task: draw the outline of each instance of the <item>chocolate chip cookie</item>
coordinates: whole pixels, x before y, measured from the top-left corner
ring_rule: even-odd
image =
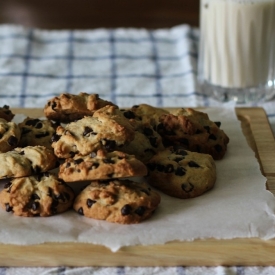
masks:
[[[75,122],[71,122],[65,126],[58,126],[56,132],[52,138],[52,146],[56,155],[60,158],[67,158],[72,157],[76,154],[87,155],[102,148],[107,151],[116,151],[119,147],[129,143],[134,139],[135,133],[134,129],[130,124],[127,119],[116,115],[111,116],[107,115],[100,115],[97,117],[85,117]],[[114,111],[114,107],[109,107],[110,112]]]
[[[7,105],[2,106],[4,107],[0,107],[0,118],[4,119],[8,122],[12,121],[12,120],[14,117],[14,115],[10,109],[11,108]]]
[[[163,137],[164,145],[168,146],[176,144],[184,147],[188,150],[196,152],[210,154],[215,160],[222,159],[226,152],[229,139],[225,132],[220,127],[221,123],[211,121],[206,113],[187,108],[188,109],[180,109],[175,115],[171,114],[162,115],[159,120],[159,123],[156,128],[157,132]]]
[[[63,93],[58,96],[51,99],[47,102],[44,108],[44,115],[50,120],[57,121],[65,123],[71,122],[82,118],[85,116],[89,116],[93,115],[94,111],[99,109],[107,105],[117,106],[111,102],[101,99],[98,94],[90,94],[81,92],[77,95],[67,93]]]
[[[56,130],[57,125],[55,125],[52,121],[44,119],[32,118],[28,117],[24,119],[24,121],[18,124],[21,131],[21,136],[18,147],[34,146],[39,145],[45,146],[47,148],[52,149],[51,143],[52,145],[51,139]]]
[[[154,156],[147,164],[148,172],[147,180],[149,184],[155,187],[168,195],[183,199],[193,198],[201,195],[215,186],[214,185],[216,180],[216,165],[211,155],[188,151],[180,147],[170,147]]]
[[[0,153],[0,161],[1,165],[0,174],[0,179],[7,178],[14,178],[28,176],[42,172],[48,171],[57,167],[58,163],[57,158],[54,154],[53,151],[43,146],[29,146],[22,148],[18,147],[11,151],[4,153]]]
[[[14,179],[7,183],[4,188],[0,193],[0,204],[2,208],[8,212],[10,212],[17,216],[31,217],[38,216],[45,217],[50,216],[67,211],[72,206],[75,194],[72,189],[65,183],[52,174],[48,173],[44,173],[33,176],[23,177]]]
[[[9,151],[16,147],[18,145],[20,138],[20,131],[19,127],[16,123],[12,122],[9,122],[4,119],[1,119],[0,117],[0,153],[8,152]]]
[[[145,176],[147,173],[147,169],[145,165],[140,161],[136,159],[134,155],[129,155],[122,152],[116,151],[112,152],[108,152],[101,150],[96,151],[98,152],[93,152],[88,155],[84,156],[76,156],[72,158],[65,159],[64,163],[60,165],[58,177],[62,179],[67,182],[83,181],[87,180],[110,179],[114,178],[137,177]]]
[[[138,183],[131,181],[111,180],[102,182],[98,181],[94,181],[83,190],[76,198],[73,207],[78,214],[91,218],[121,224],[131,224],[138,223],[150,217],[156,209],[160,202],[161,198],[159,194],[144,183]]]

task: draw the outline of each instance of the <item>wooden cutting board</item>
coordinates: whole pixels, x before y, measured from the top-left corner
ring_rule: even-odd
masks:
[[[255,238],[248,238],[246,239],[220,240],[213,239],[199,240],[188,242],[170,242],[163,245],[137,246],[123,247],[118,252],[114,253],[104,246],[90,244],[76,243],[48,243],[37,245],[24,246],[0,244],[0,265],[3,266],[175,266],[179,265],[190,266],[241,265],[258,265],[262,266],[271,265],[275,265],[275,239],[266,241]],[[260,163],[262,173],[267,179],[266,187],[275,195],[275,140],[266,116],[265,111],[261,108],[236,108],[237,115],[242,125],[243,132]],[[33,117],[41,117],[43,114],[41,109],[15,109],[14,113],[21,113]]]

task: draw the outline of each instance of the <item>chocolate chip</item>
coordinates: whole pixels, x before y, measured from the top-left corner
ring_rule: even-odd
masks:
[[[49,171],[48,173],[47,171],[43,173],[43,176],[48,177],[50,176]],[[58,164],[59,164],[59,163],[58,162]]]
[[[175,175],[180,176],[184,176],[186,174],[186,170],[182,167],[178,167],[175,172]]]
[[[93,163],[93,166],[92,164],[91,168],[95,168],[95,169],[99,167],[99,163]]]
[[[115,164],[115,161],[111,160],[113,159],[106,158],[102,160],[104,161],[103,162],[107,164]]]
[[[218,144],[214,146],[214,147],[217,152],[221,152],[222,150],[222,146]]]
[[[84,161],[82,158],[81,158],[74,160],[74,164],[77,165]]]
[[[168,164],[165,168],[164,172],[166,173],[170,173],[174,172],[174,166],[172,164]]]
[[[87,126],[85,126],[84,129],[83,136],[89,136],[90,133],[93,133],[93,129]]]
[[[157,146],[157,138],[155,137],[150,137],[149,139],[151,146],[153,146],[155,149]]]
[[[25,155],[25,152],[23,151],[19,152],[17,152],[21,155]]]
[[[6,212],[10,212],[14,210],[13,209],[9,204],[10,203],[6,203],[5,206]]]
[[[210,134],[209,137],[209,139],[216,140],[217,140],[217,138],[214,134]]]
[[[26,121],[25,125],[32,126],[34,126],[39,122],[41,121],[38,119],[30,119]]]
[[[217,121],[215,122],[214,122],[217,126],[219,129],[221,125],[221,122]]]
[[[61,136],[56,134],[57,133],[53,134],[51,138],[51,142],[57,142],[59,140]]]
[[[71,164],[70,162],[67,162],[65,167],[68,168],[72,165]]]
[[[40,122],[36,124],[35,127],[37,129],[41,129],[43,126],[42,122]]]
[[[48,190],[47,196],[53,197],[52,196],[53,192],[52,188],[49,187]]]
[[[124,112],[124,114],[125,118],[130,119],[134,119],[135,117],[135,116],[134,112],[130,111],[128,111]]]
[[[36,202],[32,202],[31,207],[32,210],[35,211],[39,208],[40,205],[39,202],[35,201]]]
[[[192,161],[188,162],[188,166],[190,167],[197,168],[201,167],[196,163],[197,162]]]
[[[179,142],[184,145],[187,146],[189,146],[189,140],[186,138],[182,138],[182,140],[181,138]]]
[[[77,212],[79,213],[77,214],[84,215],[84,212],[82,207],[80,207]]]
[[[18,139],[14,136],[10,136],[8,139],[8,144],[11,146],[16,146],[18,142]]]
[[[24,135],[32,131],[30,130],[32,129],[29,129],[25,127],[24,126],[21,130],[21,134]]]
[[[86,202],[86,203],[89,209],[90,208],[91,208],[94,203],[96,203],[96,201],[88,198]]]
[[[37,174],[36,177],[37,181],[41,181],[41,180],[43,176],[43,174]]]
[[[156,167],[156,168],[159,172],[163,172],[165,170],[165,166],[161,164],[157,164]]]
[[[147,208],[143,206],[139,206],[135,211],[136,214],[140,216],[141,216],[145,213],[146,209]]]
[[[178,155],[184,156],[188,155],[187,151],[186,151],[182,149],[178,149],[174,152]]]
[[[45,132],[45,133],[36,134],[35,137],[37,138],[41,138],[49,136],[49,132]]]
[[[40,167],[36,165],[36,166],[31,168],[34,173],[37,174],[41,172],[41,167]]]
[[[183,160],[185,158],[183,157],[177,157],[173,160],[176,162],[179,162]]]
[[[35,193],[34,192],[31,196],[31,200],[38,200],[41,198]]]
[[[209,134],[210,130],[210,127],[208,126],[204,126],[204,128]]]
[[[164,129],[164,125],[161,123],[159,124],[158,124],[156,129],[158,132]]]
[[[153,135],[153,130],[151,128],[145,127],[143,130],[143,134],[147,136],[149,136]]]
[[[4,135],[0,133],[0,140],[3,136]]]
[[[51,109],[55,111],[56,106],[57,108],[57,103],[56,102],[52,102],[51,107],[53,108]]]
[[[9,189],[11,187],[12,183],[11,181],[9,182],[7,182],[4,186],[5,189]]]
[[[121,209],[121,213],[123,216],[128,215],[131,213],[132,209],[132,207],[128,204],[124,205]]]
[[[149,170],[154,171],[156,167],[156,164],[154,163],[149,163],[146,165]]]
[[[56,197],[58,196],[54,195],[52,203],[51,208],[54,209],[58,206],[59,202],[57,198]]]
[[[116,146],[116,142],[113,140],[104,140],[105,142],[104,146],[105,148],[108,152],[113,151],[115,150]]]
[[[190,183],[183,183],[181,186],[182,189],[187,193],[189,193],[193,191],[194,187],[194,185]]]
[[[76,154],[76,152],[74,152],[70,151],[69,153],[71,158],[73,158]]]

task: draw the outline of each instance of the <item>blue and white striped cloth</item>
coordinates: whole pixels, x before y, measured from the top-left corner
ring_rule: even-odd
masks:
[[[199,92],[196,80],[197,76],[197,68],[198,30],[186,25],[177,26],[170,29],[163,29],[150,31],[145,29],[111,29],[50,31],[26,28],[20,26],[0,25],[0,105],[9,105],[11,109],[16,107],[37,108],[44,107],[47,100],[64,92],[68,92],[76,94],[80,92],[97,93],[103,98],[111,101],[122,107],[129,107],[136,104],[145,103],[160,107],[182,107],[221,106],[222,104]],[[40,267],[34,268],[0,268],[0,275],[19,274],[66,274],[70,275],[79,274],[126,274],[146,274],[209,275],[236,274],[240,275],[275,274],[275,267],[220,267],[155,267],[149,268],[117,267],[111,268],[87,267],[79,268],[67,267],[45,268]],[[275,134],[275,100],[252,105],[264,107],[268,115],[272,128]],[[234,101],[223,105],[234,105]]]

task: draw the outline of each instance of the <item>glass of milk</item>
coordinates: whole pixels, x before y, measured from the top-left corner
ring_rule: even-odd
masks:
[[[267,100],[271,98],[275,95],[275,0],[200,0],[200,41],[198,71],[198,78],[202,92],[222,101],[226,101],[233,100],[239,103],[255,102],[261,100]]]

